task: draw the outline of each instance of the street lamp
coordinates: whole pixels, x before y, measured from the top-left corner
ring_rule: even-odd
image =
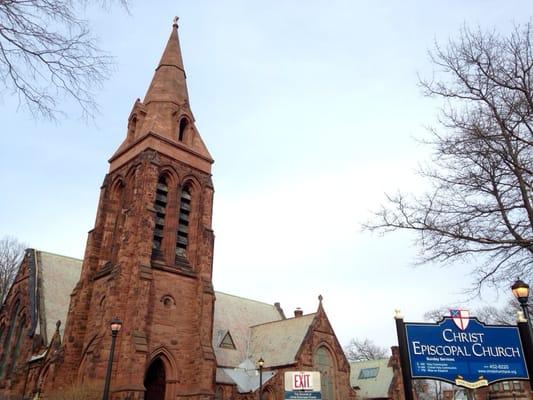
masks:
[[[530,336],[533,341],[533,335],[530,318],[528,307],[529,285],[524,282],[518,278],[517,280],[511,287],[513,294],[519,302],[524,314],[525,318],[527,321]]]
[[[257,400],[261,400],[262,396],[262,374],[264,363],[264,359],[263,361],[262,357],[258,360],[259,372],[259,399]]]
[[[112,368],[114,353],[116,337],[122,326],[122,321],[118,317],[114,317],[110,323],[112,338],[110,353],[108,363],[106,375],[105,379],[105,383],[103,396],[102,400],[108,400],[109,396],[109,391],[110,383]]]

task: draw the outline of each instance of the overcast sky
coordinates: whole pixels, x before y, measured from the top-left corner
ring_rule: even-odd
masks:
[[[423,191],[425,185],[415,174],[416,166],[430,155],[429,150],[414,139],[428,137],[424,127],[435,122],[439,103],[423,96],[417,84],[417,73],[430,77],[433,71],[426,50],[455,36],[463,25],[507,32],[513,24],[527,22],[533,10],[531,1],[395,1],[356,0],[302,1],[132,1],[129,15],[118,7],[88,11],[95,34],[101,38],[101,46],[116,58],[115,72],[98,96],[101,110],[94,123],[83,123],[74,104],[63,103],[70,117],[56,123],[34,119],[19,108],[15,97],[5,93],[0,99],[2,121],[0,139],[0,177],[4,189],[0,198],[0,237],[9,234],[37,249],[82,258],[88,230],[93,228],[100,186],[108,169],[108,159],[125,137],[127,118],[136,98],[143,98],[170,33],[173,16],[179,15],[179,32],[191,103],[198,129],[215,160],[213,171],[215,187],[214,220],[215,240],[214,283],[216,290],[273,303],[279,301],[288,315],[301,306],[306,313],[316,311],[319,293],[324,296],[324,306],[342,345],[352,337],[369,338],[386,348],[396,343],[393,313],[399,307],[408,321],[417,321],[427,309],[456,303],[469,282],[467,265],[414,267],[414,237],[401,233],[383,237],[361,232],[361,225],[384,200],[384,193]],[[485,293],[483,301],[504,301],[506,294]]]

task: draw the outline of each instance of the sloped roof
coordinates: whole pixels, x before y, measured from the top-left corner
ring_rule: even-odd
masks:
[[[236,367],[247,358],[249,350],[249,343],[250,327],[267,322],[280,320],[283,318],[278,309],[273,305],[224,293],[220,292],[215,292],[216,299],[215,303],[213,333],[213,345],[217,360],[218,366],[231,367]],[[221,348],[219,344],[228,331],[233,339],[236,349]]]
[[[297,353],[301,346],[303,341],[316,314],[314,313],[302,316],[258,325],[251,328],[250,347],[250,358],[254,360],[262,357],[265,361],[265,366],[270,367],[291,364],[295,362]]]
[[[38,309],[41,334],[45,340],[47,345],[55,332],[57,320],[61,321],[60,333],[62,336],[66,321],[69,305],[70,295],[79,279],[82,265],[82,260],[41,251],[36,251],[36,259],[38,279],[39,304]]]
[[[237,368],[246,359],[256,360],[263,356],[266,367],[290,364],[294,362],[297,353],[316,314],[310,314],[296,318],[285,319],[280,309],[273,305],[221,292],[216,292],[214,316],[213,343],[218,365],[222,367]],[[35,259],[38,287],[38,304],[36,304],[38,319],[36,329],[43,337],[47,345],[55,332],[57,320],[61,321],[60,333],[62,336],[67,317],[70,295],[79,279],[83,260],[35,250]],[[229,332],[236,348],[220,347],[220,343]]]
[[[388,391],[393,378],[393,369],[388,366],[389,359],[381,359],[377,360],[372,360],[350,363],[350,385],[353,387],[359,387],[358,394],[357,396],[363,399],[385,398],[389,397]],[[361,369],[379,368],[377,374],[374,378],[359,379]]]

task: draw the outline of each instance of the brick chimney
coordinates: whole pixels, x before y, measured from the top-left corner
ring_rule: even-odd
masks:
[[[294,310],[294,314],[295,318],[301,317],[303,314],[303,310],[299,307],[298,307]]]

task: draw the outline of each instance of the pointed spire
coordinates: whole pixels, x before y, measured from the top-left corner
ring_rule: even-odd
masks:
[[[209,172],[213,162],[212,158],[195,125],[194,117],[190,108],[185,74],[178,36],[177,16],[174,20],[171,33],[143,102],[137,101],[134,105],[128,120],[128,132],[126,138],[110,160],[110,171],[120,167],[125,162],[148,148],[157,147],[158,151],[191,165],[200,170]]]
[[[175,16],[171,34],[153,78],[144,100],[144,104],[147,105],[151,102],[169,102],[181,105],[188,102],[188,94],[186,84],[186,79],[178,36],[178,18]]]
[[[322,311],[323,311],[323,296],[320,294],[318,297],[319,303],[317,312]]]

